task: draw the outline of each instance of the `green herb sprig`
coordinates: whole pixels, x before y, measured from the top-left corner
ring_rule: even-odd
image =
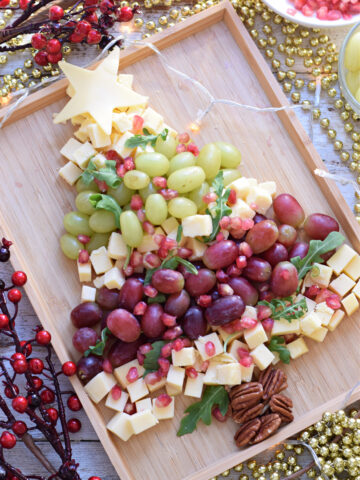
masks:
[[[98,171],[93,160],[91,158],[87,167],[82,174],[81,177],[85,185],[89,185],[95,178],[100,181],[104,181],[109,187],[114,188],[120,185],[121,179],[116,172],[116,162],[112,160],[105,160],[105,166]]]
[[[271,318],[274,320],[286,319],[287,321],[291,322],[291,320],[296,319],[303,317],[308,310],[305,298],[303,298],[299,301],[294,303],[293,297],[285,297],[281,299],[273,299],[269,302],[265,300],[258,302],[258,305],[262,305],[270,308],[272,312]]]
[[[211,210],[207,209],[206,211],[212,218],[212,222],[213,226],[211,235],[203,239],[207,243],[208,243],[214,240],[219,232],[220,228],[220,222],[223,217],[228,215],[233,211],[227,204],[231,189],[224,190],[223,173],[221,169],[216,176],[212,184],[213,189],[217,196],[216,200],[215,205]]]
[[[91,354],[97,355],[99,356],[103,355],[106,344],[108,338],[111,333],[111,332],[107,327],[102,330],[101,335],[101,339],[98,339],[95,345],[90,347],[84,352],[84,356],[87,357]]]
[[[144,148],[150,143],[151,146],[154,147],[158,138],[160,138],[165,141],[167,137],[168,133],[168,129],[164,129],[160,134],[156,135],[151,134],[145,127],[143,130],[144,135],[135,135],[129,138],[125,143],[125,147],[130,148],[142,147]]]
[[[280,357],[280,359],[283,363],[288,364],[290,363],[290,352],[286,346],[284,337],[275,336],[271,338],[269,345],[269,350],[274,352],[278,352]]]
[[[163,260],[163,261],[159,267],[148,269],[145,276],[144,283],[145,286],[150,284],[152,276],[157,270],[166,269],[170,269],[175,270],[178,266],[180,264],[184,265],[187,270],[191,273],[197,275],[198,272],[195,266],[189,261],[177,256],[170,256]]]
[[[103,209],[109,211],[113,213],[115,217],[115,221],[117,228],[120,228],[120,215],[122,211],[121,207],[119,205],[114,198],[109,195],[105,194],[97,193],[90,195],[89,200],[93,207],[97,209]]]

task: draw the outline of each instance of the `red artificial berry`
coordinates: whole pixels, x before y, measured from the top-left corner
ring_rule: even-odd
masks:
[[[85,37],[81,34],[79,34],[74,32],[70,35],[69,40],[70,42],[75,43],[80,43],[84,38]]]
[[[58,21],[63,18],[64,14],[64,12],[63,8],[57,5],[53,5],[49,10],[49,17],[51,21]]]
[[[75,28],[75,33],[77,33],[81,34],[85,36],[86,35],[90,32],[91,28],[91,26],[89,22],[85,20],[80,20],[77,24]]]
[[[8,449],[12,449],[16,444],[16,436],[11,433],[7,431],[4,431],[1,436],[0,439],[0,443],[3,448]]]
[[[54,402],[55,398],[55,394],[51,390],[47,389],[40,393],[41,401],[45,404],[50,404]]]
[[[59,40],[55,38],[49,40],[46,46],[46,49],[47,53],[58,53],[61,49],[61,44]]]
[[[114,3],[110,0],[102,0],[99,7],[101,12],[104,13],[109,13],[114,6]]]
[[[20,271],[15,271],[12,276],[12,280],[13,284],[20,287],[24,285],[25,284],[27,280],[27,276],[24,272]]]
[[[4,314],[0,314],[0,329],[7,328],[9,324],[9,320],[8,316]]]
[[[31,358],[29,362],[29,367],[30,371],[34,374],[41,374],[44,368],[44,364],[42,360],[38,358]]]
[[[19,6],[22,10],[26,10],[27,7],[30,0],[20,0],[19,2]]]
[[[27,431],[27,425],[22,421],[17,421],[12,425],[12,429],[14,433],[20,437],[24,435]]]
[[[9,5],[10,1],[11,0],[0,0],[0,7],[7,7]]]
[[[16,373],[21,374],[25,373],[27,371],[28,367],[27,361],[25,360],[15,360],[13,364],[13,368]]]
[[[9,301],[16,304],[17,303],[21,300],[22,296],[21,291],[15,288],[12,288],[8,293],[8,297]]]
[[[137,367],[131,367],[128,372],[126,376],[127,381],[130,383],[132,383],[139,379],[139,373]]]
[[[213,356],[215,353],[215,346],[213,342],[209,341],[205,343],[205,352],[208,357]]]
[[[56,52],[58,53],[49,53],[48,56],[48,61],[53,64],[57,64],[62,58],[62,53],[60,52]]]
[[[92,476],[91,478],[90,476],[88,480],[102,480],[100,477],[96,476]]]
[[[171,404],[172,400],[172,399],[169,395],[164,393],[165,394],[161,394],[156,398],[155,403],[155,405],[160,408],[162,408],[166,407]]]
[[[101,33],[94,29],[91,29],[87,35],[87,43],[90,44],[96,44],[100,43],[102,37]]]
[[[51,339],[51,335],[48,331],[44,330],[40,330],[36,335],[36,340],[38,344],[43,345],[47,345],[50,343]]]
[[[11,358],[13,361],[18,360],[22,360],[26,361],[26,358],[24,354],[19,352],[14,353],[11,357]]]
[[[91,24],[97,24],[98,22],[98,17],[95,11],[92,10],[94,9],[88,9],[87,14],[86,13],[85,19]]]
[[[190,366],[185,368],[185,372],[186,376],[193,379],[197,378],[198,374],[198,373],[194,367],[193,367]]]
[[[24,413],[28,407],[28,401],[25,397],[21,396],[16,396],[12,401],[12,406],[14,410],[20,413]]]
[[[126,6],[117,11],[117,17],[120,22],[127,22],[131,20],[132,20],[134,14],[131,8],[132,7]]]
[[[43,380],[36,376],[33,376],[32,378],[33,384],[35,389],[38,390],[42,388],[43,384]]]
[[[13,383],[11,388],[8,384],[5,388],[4,390],[6,398],[12,399],[17,395],[19,394],[19,389],[17,385]],[[15,394],[13,393],[14,391],[15,393]]]
[[[70,377],[71,376],[75,375],[77,369],[75,363],[71,361],[66,361],[62,366],[62,370],[63,374]]]
[[[51,407],[47,409],[47,413],[49,417],[51,422],[53,425],[56,424],[56,423],[58,419],[58,413],[57,409]]]
[[[44,66],[48,64],[48,56],[46,52],[44,51],[40,51],[35,55],[34,59],[36,63],[40,66]]]
[[[31,344],[26,342],[27,341],[21,341],[20,344],[22,351],[25,353],[26,357],[30,356],[32,352],[32,346]]]
[[[78,419],[74,418],[72,418],[67,422],[67,426],[70,433],[76,433],[80,431],[81,427],[81,423]]]

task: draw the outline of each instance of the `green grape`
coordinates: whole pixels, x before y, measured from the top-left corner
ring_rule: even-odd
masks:
[[[188,167],[177,170],[171,174],[168,178],[168,188],[176,190],[180,193],[186,193],[191,191],[197,188],[204,182],[205,178],[205,174],[204,170],[200,167],[196,166],[191,166],[193,167]]]
[[[93,231],[97,233],[107,233],[116,230],[116,223],[114,214],[111,212],[103,209],[99,209],[94,213],[90,216],[89,224]]]
[[[197,214],[197,207],[195,203],[191,200],[185,197],[177,197],[169,201],[168,206],[169,214],[176,218],[183,218]]]
[[[89,216],[77,211],[73,211],[66,214],[64,217],[63,221],[65,229],[67,232],[75,236],[82,234],[90,236],[94,233],[89,225]]]
[[[161,194],[152,194],[147,197],[145,205],[145,213],[148,220],[154,225],[159,225],[163,223],[166,219],[168,215],[168,211],[167,204],[164,198]]]
[[[166,174],[169,168],[169,161],[166,156],[160,153],[143,153],[135,158],[135,164],[137,169],[147,174],[151,177],[160,176]]]
[[[125,182],[121,182],[119,186],[115,189],[109,188],[108,190],[108,194],[112,196],[117,202],[121,207],[125,205],[130,202],[133,192],[123,183]]]
[[[207,207],[207,205],[203,200],[203,196],[207,194],[209,191],[209,183],[205,182],[188,194],[189,199],[193,201],[196,205],[198,210],[200,213],[204,213]]]
[[[209,143],[204,146],[201,150],[196,160],[196,164],[201,167],[202,167],[206,175],[206,179],[208,179],[216,176],[220,168],[221,162],[221,150],[213,143]]]
[[[150,177],[145,173],[139,170],[131,170],[126,173],[124,177],[124,182],[127,188],[128,188],[132,190],[136,190],[146,188],[150,182]]]
[[[145,188],[139,190],[139,193],[144,202],[147,198],[150,194],[157,193],[157,189],[156,188],[151,181],[148,186]]]
[[[86,245],[86,249],[91,253],[92,251],[97,249],[103,246],[107,246],[109,241],[110,233],[95,233],[91,238],[90,242]]]
[[[78,181],[76,183],[76,189],[78,193],[79,193],[86,190],[90,190],[95,192],[99,192],[100,191],[98,185],[93,181],[92,181],[87,185],[84,183],[82,177],[80,177]]]
[[[172,158],[176,153],[176,147],[178,143],[175,139],[175,138],[171,136],[168,133],[166,140],[163,140],[160,135],[158,137],[154,148],[157,153],[160,153],[164,155],[168,158]]]
[[[129,210],[130,211],[125,211],[121,213],[120,218],[120,223],[122,236],[125,243],[131,247],[137,247],[141,244],[143,236],[143,232],[141,224],[137,216],[133,211]]]
[[[169,175],[175,171],[186,167],[195,166],[196,164],[196,159],[194,155],[190,152],[183,152],[178,154],[171,158],[170,163],[168,174]]]
[[[86,190],[79,193],[76,198],[75,201],[76,206],[79,211],[87,215],[90,215],[96,211],[96,208],[92,206],[92,205],[89,200],[89,197],[95,193],[97,192],[91,191]]]
[[[83,245],[80,243],[76,237],[67,233],[67,234],[62,235],[60,239],[60,245],[62,250],[66,257],[75,260],[79,257],[78,256],[79,251],[83,249]]]
[[[241,154],[239,150],[233,145],[228,143],[219,141],[220,142],[215,142],[216,146],[221,150],[221,166],[225,168],[236,168],[241,162]]]
[[[235,169],[224,169],[222,170],[223,174],[223,182],[225,187],[236,180],[242,176],[239,170]]]

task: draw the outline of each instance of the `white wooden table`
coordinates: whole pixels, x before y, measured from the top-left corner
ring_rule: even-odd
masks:
[[[77,434],[72,436],[73,456],[80,464],[79,471],[82,479],[86,480],[93,475],[99,476],[104,480],[114,480],[119,478],[113,468],[84,412],[82,411],[74,415],[82,421],[82,430]],[[356,179],[356,174],[350,172],[347,166],[342,163],[334,151],[331,141],[315,121],[311,127],[311,114],[298,108],[297,113],[309,135],[313,130],[313,141],[325,162],[330,172],[339,174],[344,177]],[[331,127],[338,131],[338,138],[344,142],[344,147],[350,151],[352,143],[350,136],[344,132],[343,125],[338,113],[327,95],[322,93],[319,107],[324,115],[330,119]],[[24,447],[18,445],[10,454],[8,458],[20,468],[24,468],[24,472],[35,474],[44,473],[41,466]],[[22,302],[17,327],[23,333],[23,337],[30,337],[30,331],[39,322],[28,299],[25,297]],[[14,68],[23,66],[24,57],[20,55],[9,56],[9,61],[5,66],[1,66],[0,75],[13,72]],[[50,461],[57,465],[57,459],[47,442],[39,437],[37,440],[41,449],[48,457]],[[354,201],[354,192],[351,185],[339,186],[347,202],[353,207]],[[339,29],[334,31],[325,31],[339,46],[346,33],[347,29]],[[309,74],[299,61],[294,68],[300,78],[309,79]],[[0,278],[8,278],[11,274],[11,268],[0,263]],[[85,64],[84,55],[81,51],[73,53],[73,60],[77,63]],[[1,353],[6,355],[8,347],[5,341],[1,339]],[[305,88],[303,98],[311,98],[312,94],[308,94]],[[157,9],[157,13],[162,14],[161,10]],[[231,478],[238,478],[238,473]],[[140,36],[134,33],[130,36]],[[147,17],[150,10],[146,10]],[[278,35],[275,29],[274,36]],[[15,237],[12,241],[17,242]]]

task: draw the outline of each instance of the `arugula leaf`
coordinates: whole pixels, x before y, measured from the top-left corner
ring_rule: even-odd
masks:
[[[111,332],[107,327],[102,330],[101,335],[101,339],[102,340],[98,339],[95,346],[90,346],[89,349],[84,352],[84,356],[87,357],[91,354],[97,355],[99,356],[103,355],[103,354],[106,344],[108,338],[111,333]]]
[[[291,322],[292,319],[296,319],[300,318],[306,314],[308,310],[305,298],[303,298],[298,302],[294,303],[293,298],[291,297],[285,297],[281,299],[272,299],[271,302],[266,301],[262,301],[258,302],[258,305],[266,306],[270,308],[272,312],[271,318],[274,320],[285,319]]]
[[[291,259],[291,261],[298,271],[298,276],[299,280],[303,278],[309,270],[311,270],[313,263],[317,263],[321,264],[325,262],[321,256],[322,255],[342,245],[345,239],[341,233],[333,231],[323,241],[319,240],[311,240],[309,245],[309,249],[307,255],[302,259],[298,256]]]
[[[290,363],[290,352],[286,346],[284,337],[273,336],[269,344],[269,350],[272,351],[278,352],[281,360],[283,363],[288,364]]]
[[[163,346],[168,342],[164,341],[157,341],[153,343],[152,344],[152,349],[147,353],[145,355],[143,366],[145,370],[143,377],[147,374],[158,370],[159,368],[158,360],[161,355],[161,350]]]
[[[104,181],[108,186],[112,188],[116,188],[121,182],[121,178],[117,175],[116,170],[116,162],[112,160],[106,160],[105,167],[103,167],[99,171],[91,158],[86,169],[82,174],[81,177],[84,183],[87,185],[95,178],[100,181]]]
[[[197,275],[198,271],[194,265],[190,262],[180,257],[174,256],[165,258],[159,267],[148,269],[145,276],[144,283],[145,286],[150,284],[152,277],[156,270],[165,269],[170,269],[175,270],[178,266],[180,264],[184,265],[187,270],[191,273]]]
[[[152,135],[145,127],[143,130],[144,135],[135,135],[129,138],[125,143],[125,147],[131,148],[135,148],[140,146],[144,148],[145,148],[148,143],[149,143],[154,147],[158,138],[160,137],[161,139],[165,141],[167,137],[168,133],[168,129],[165,128],[161,133],[157,135]]]
[[[213,241],[218,233],[220,229],[219,225],[220,221],[224,216],[229,215],[232,211],[230,207],[226,203],[229,197],[230,193],[230,189],[224,190],[223,176],[223,172],[220,170],[213,181],[212,186],[217,196],[216,204],[212,210],[207,209],[206,211],[212,218],[213,227],[211,235],[203,239],[207,243]]]
[[[123,268],[126,269],[130,261],[131,256],[133,251],[133,247],[130,247],[128,244],[127,246],[127,254]]]
[[[176,242],[179,244],[181,240],[183,231],[183,228],[181,224],[178,226],[176,238]]]
[[[196,429],[197,421],[202,420],[206,425],[210,425],[212,420],[212,410],[215,405],[218,405],[221,413],[225,415],[228,409],[229,401],[228,393],[223,386],[207,386],[200,401],[189,406],[185,411],[188,415],[182,418],[180,428],[177,433],[177,436],[180,436],[191,433]]]
[[[109,195],[97,193],[90,195],[89,199],[90,203],[97,209],[103,209],[109,211],[113,213],[115,217],[115,222],[117,227],[120,228],[120,215],[122,211],[121,207],[118,204],[114,198]]]
[[[154,297],[153,298],[149,297],[147,302],[148,304],[159,303],[164,303],[166,300],[166,296],[163,294],[159,294]]]

